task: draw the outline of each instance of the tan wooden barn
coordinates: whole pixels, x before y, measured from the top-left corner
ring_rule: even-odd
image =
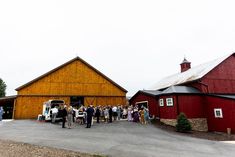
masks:
[[[51,99],[60,99],[64,100],[66,104],[77,103],[86,105],[118,105],[116,104],[125,105],[126,103],[126,95],[127,91],[109,78],[79,57],[77,57],[60,66],[33,80],[21,86],[16,89],[17,93],[17,97],[14,103],[14,110],[13,119],[23,119],[36,118],[42,111],[43,102],[47,101]]]

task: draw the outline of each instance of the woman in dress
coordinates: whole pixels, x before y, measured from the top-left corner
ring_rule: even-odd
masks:
[[[135,107],[133,111],[133,122],[139,122],[139,115],[138,108]]]
[[[128,115],[127,119],[128,121],[132,121],[132,108],[130,107],[128,107]]]
[[[127,109],[127,107],[124,107],[122,117],[124,119],[128,118],[127,117],[127,112],[128,114]]]
[[[141,124],[145,124],[144,111],[145,113],[144,108],[141,108],[140,112],[139,110],[140,120]]]
[[[67,124],[69,129],[71,129],[73,121],[73,108],[71,106],[68,108],[67,115],[68,113],[67,118]]]
[[[147,108],[145,108],[144,111],[144,116],[145,124],[149,123],[149,112]]]

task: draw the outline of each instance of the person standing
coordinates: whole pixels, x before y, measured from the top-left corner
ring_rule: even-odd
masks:
[[[68,109],[68,110],[67,114],[68,112],[67,120],[68,128],[71,129],[73,122],[73,109],[71,105]]]
[[[117,119],[117,115],[118,117],[117,112],[117,107],[115,105],[112,109],[114,120],[115,122]]]
[[[127,110],[127,107],[124,107],[123,110],[122,118],[125,119],[127,118],[127,112],[128,114]]]
[[[112,123],[112,119],[113,113],[112,108],[113,107],[109,106],[109,122]]]
[[[89,106],[86,111],[87,115],[87,127],[85,128],[90,128],[91,127],[92,117],[94,113],[94,110],[92,106]]]
[[[98,106],[96,109],[95,115],[97,119],[97,123],[99,123],[100,113],[101,115],[100,111],[100,107]]]
[[[103,121],[104,119],[104,108],[102,106],[100,109],[100,120]]]
[[[139,115],[138,108],[136,106],[133,111],[133,122],[139,122]]]
[[[132,121],[132,108],[130,107],[128,107],[128,118],[127,116],[128,121]]]
[[[107,124],[108,123],[109,113],[108,107],[105,107],[104,112],[104,120]]]
[[[67,115],[67,106],[65,104],[64,107],[62,111],[62,128],[65,128],[65,124]]]
[[[119,121],[121,117],[121,107],[119,105],[117,108],[117,115]]]
[[[144,114],[145,124],[149,123],[149,112],[147,108],[144,109]]]
[[[139,112],[140,118],[140,120],[141,124],[145,124],[144,112],[145,112],[143,107],[142,107]]]
[[[0,108],[0,121],[2,121],[2,117],[4,112],[2,105]]]
[[[57,106],[55,106],[55,107],[51,109],[52,113],[52,123],[55,123],[56,121],[56,119],[58,112]]]

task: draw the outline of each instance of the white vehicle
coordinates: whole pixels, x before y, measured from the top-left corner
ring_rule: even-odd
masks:
[[[42,115],[45,119],[47,121],[51,121],[52,119],[52,109],[56,106],[59,108],[60,105],[64,105],[65,101],[64,103],[64,100],[48,100],[50,101],[44,102],[43,106],[43,110]],[[56,120],[58,120],[62,119],[62,116],[61,118],[59,111],[56,117]]]

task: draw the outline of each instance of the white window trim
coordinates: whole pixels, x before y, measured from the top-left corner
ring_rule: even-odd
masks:
[[[141,102],[136,102],[135,105],[137,105],[141,103],[147,103],[147,108],[149,109],[148,101],[139,101]]]
[[[174,103],[173,98],[166,98],[166,106],[174,106]],[[171,100],[172,104],[169,105],[168,102],[168,100]]]
[[[162,98],[160,99],[159,100],[159,106],[162,107],[164,106],[164,99]]]
[[[223,118],[223,116],[222,109],[220,108],[214,108],[214,114],[215,118]],[[217,116],[216,113],[218,110],[220,112],[220,116]]]

